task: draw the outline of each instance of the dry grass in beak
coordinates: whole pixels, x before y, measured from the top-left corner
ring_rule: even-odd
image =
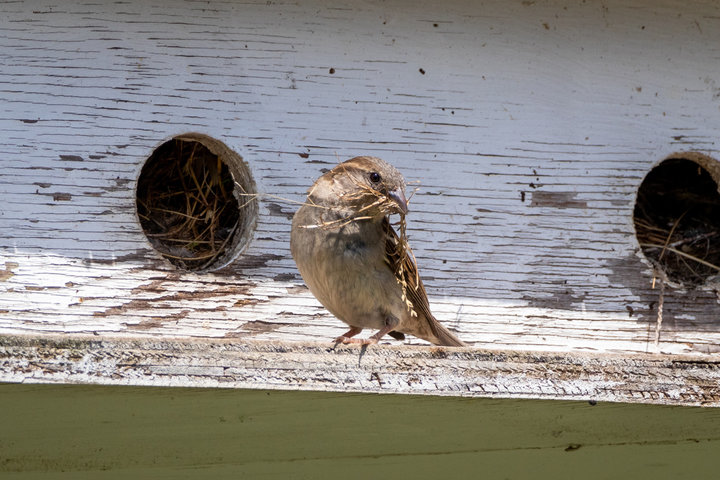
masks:
[[[406,270],[406,265],[416,265],[416,260],[407,240],[406,225],[405,215],[403,213],[400,217],[399,228],[399,233],[395,247],[395,254],[397,259],[395,263],[395,273],[396,281],[400,284],[402,291],[402,299],[405,303],[412,317],[417,317],[417,314],[412,303],[409,299],[407,294],[408,288],[414,288],[416,291],[419,287],[419,278],[417,268],[411,269],[415,272],[414,285],[408,285],[408,277]]]

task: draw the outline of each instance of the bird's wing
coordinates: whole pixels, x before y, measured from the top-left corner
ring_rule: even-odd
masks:
[[[418,317],[426,318],[434,334],[437,334],[436,327],[436,321],[430,310],[428,298],[422,282],[419,276],[417,267],[411,250],[405,239],[401,239],[390,224],[389,220],[386,216],[383,222],[383,227],[386,234],[386,240],[385,257],[386,261],[402,285],[404,285],[405,294],[411,305]]]

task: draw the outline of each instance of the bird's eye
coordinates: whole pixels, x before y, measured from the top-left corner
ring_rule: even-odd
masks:
[[[382,178],[380,174],[376,172],[372,172],[369,174],[369,178],[371,182],[376,184],[380,182]]]

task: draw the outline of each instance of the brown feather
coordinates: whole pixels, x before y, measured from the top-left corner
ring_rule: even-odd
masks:
[[[463,342],[436,320],[430,309],[429,302],[423,283],[419,276],[417,267],[413,259],[413,255],[410,247],[405,240],[400,238],[390,224],[389,220],[386,216],[382,223],[386,234],[386,260],[394,273],[401,276],[400,281],[404,288],[405,294],[416,314],[419,321],[425,321],[433,334],[443,345],[452,346],[466,346]]]
[[[291,251],[301,273],[313,293],[324,306],[340,319],[351,326],[350,338],[366,327],[380,330],[368,340],[359,340],[346,338],[342,341],[375,343],[385,334],[397,339],[404,339],[405,334],[412,334],[437,345],[464,346],[463,342],[435,319],[431,312],[425,289],[418,275],[418,269],[405,236],[405,215],[408,211],[404,179],[399,171],[381,159],[363,156],[354,158],[340,164],[320,177],[309,190],[307,201],[294,216],[291,234]],[[391,227],[388,216],[392,214],[399,214],[401,218],[399,234]],[[347,247],[361,236],[363,247],[350,255]],[[387,267],[388,271],[383,270],[383,262]]]

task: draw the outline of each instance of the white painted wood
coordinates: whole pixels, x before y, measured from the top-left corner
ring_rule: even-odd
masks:
[[[304,287],[288,251],[290,217],[296,206],[270,197],[261,201],[257,232],[246,254],[219,272],[200,274],[178,272],[151,249],[136,220],[134,190],[142,164],[156,146],[176,135],[195,130],[221,140],[248,161],[260,191],[299,202],[314,179],[337,162],[361,154],[377,155],[396,165],[419,189],[411,203],[409,233],[435,314],[464,340],[478,348],[566,352],[716,354],[720,340],[719,308],[717,293],[667,290],[659,348],[653,344],[658,290],[652,290],[650,268],[640,260],[631,220],[636,190],[651,166],[676,151],[698,151],[720,159],[720,5],[710,2],[651,1],[563,2],[430,2],[203,2],[166,0],[161,2],[13,2],[0,5],[0,202],[0,333],[232,338],[290,342],[328,340],[345,327],[323,310]]]

